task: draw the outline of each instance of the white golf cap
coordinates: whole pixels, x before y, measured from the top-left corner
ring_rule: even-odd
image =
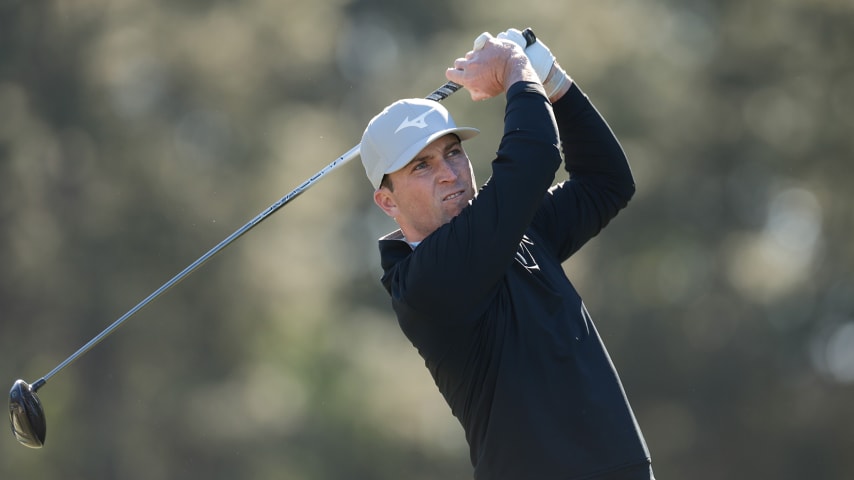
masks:
[[[387,107],[370,121],[365,130],[360,145],[360,156],[368,178],[375,189],[379,188],[384,175],[399,170],[408,164],[422,149],[435,140],[449,134],[455,134],[462,140],[466,140],[478,134],[480,130],[464,127],[457,127],[447,110],[439,102],[423,99],[406,99],[397,101]]]

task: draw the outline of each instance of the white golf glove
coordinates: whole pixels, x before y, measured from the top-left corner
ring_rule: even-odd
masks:
[[[497,38],[511,41],[521,46],[524,50],[530,62],[542,83],[549,99],[553,99],[554,95],[572,81],[568,74],[557,64],[554,56],[546,45],[538,39],[536,42],[526,47],[527,42],[521,31],[517,29],[512,28],[497,35]]]
[[[473,51],[477,51],[483,48],[483,47],[490,38],[493,38],[491,34],[487,32],[484,32],[477,37],[474,42],[473,47]]]

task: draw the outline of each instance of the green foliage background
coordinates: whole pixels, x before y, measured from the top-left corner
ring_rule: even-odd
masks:
[[[443,73],[480,32],[532,26],[607,118],[631,159],[639,191],[629,208],[600,236],[566,265],[605,337],[649,442],[658,479],[844,479],[854,470],[854,312],[854,197],[852,193],[854,5],[845,0],[667,1],[396,2],[381,0],[278,1],[0,0],[0,379],[34,381],[200,255],[359,141],[364,124],[380,109],[398,98],[423,96],[444,82]],[[36,451],[19,446],[10,434],[0,437],[0,478],[77,479],[470,479],[465,440],[415,352],[399,331],[380,286],[376,238],[394,227],[372,204],[361,166],[356,162],[335,172],[142,312],[40,391],[49,424],[46,448]],[[485,131],[466,146],[483,181],[502,126],[503,101],[473,102],[460,93],[445,102],[458,121]]]

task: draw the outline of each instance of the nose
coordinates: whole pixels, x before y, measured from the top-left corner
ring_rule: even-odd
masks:
[[[457,180],[458,176],[458,166],[453,162],[447,159],[441,161],[438,174],[437,175],[437,179],[440,183],[447,182],[452,182]]]

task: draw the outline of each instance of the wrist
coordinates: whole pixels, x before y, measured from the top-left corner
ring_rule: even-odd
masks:
[[[505,69],[504,82],[504,89],[506,93],[511,86],[519,82],[529,82],[540,83],[540,80],[526,56],[524,54],[520,55],[515,55],[509,59]]]
[[[570,88],[573,82],[570,76],[561,68],[559,64],[555,61],[550,70],[546,79],[542,83],[550,102],[553,103],[563,97]]]

